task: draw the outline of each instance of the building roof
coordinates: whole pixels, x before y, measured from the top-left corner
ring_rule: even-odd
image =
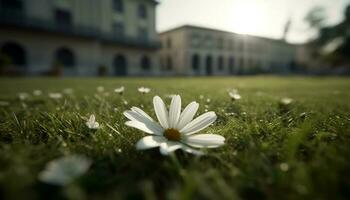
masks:
[[[226,34],[232,34],[240,36],[245,36],[262,39],[271,41],[275,42],[279,42],[281,43],[293,45],[281,39],[276,39],[259,36],[250,35],[244,34],[239,34],[234,32],[222,30],[207,27],[192,25],[187,24],[185,25],[179,26],[165,31],[158,33],[161,35],[165,34],[179,30],[186,29],[198,29],[206,31],[218,32]]]

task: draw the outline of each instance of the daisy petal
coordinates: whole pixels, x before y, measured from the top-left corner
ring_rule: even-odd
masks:
[[[163,143],[160,146],[160,153],[164,155],[168,155],[178,149],[182,147],[182,144],[175,142],[168,141]]]
[[[151,134],[162,135],[163,131],[164,130],[159,130],[157,126],[155,126],[155,122],[144,123],[137,121],[132,121],[134,120],[125,122],[125,125],[135,128],[147,133]]]
[[[225,138],[219,135],[215,134],[199,134],[197,135],[192,135],[187,137],[184,141],[187,144],[193,147],[202,148],[214,148],[220,146],[224,144]]]
[[[186,106],[184,110],[182,112],[180,116],[178,126],[177,124],[177,129],[180,130],[192,120],[198,109],[199,105],[197,102],[191,102],[190,104]]]
[[[154,108],[159,122],[164,129],[165,129],[169,128],[168,117],[168,112],[165,105],[163,101],[159,96],[155,96],[153,99]]]
[[[136,144],[136,149],[139,150],[143,150],[152,148],[160,146],[162,143],[166,142],[166,139],[164,137],[156,136],[146,136],[139,140]]]
[[[183,134],[186,135],[190,135],[199,131],[202,130],[210,125],[215,121],[217,117],[215,113],[213,112],[208,112],[201,115],[189,123],[183,128],[179,131]]]
[[[185,145],[182,145],[181,149],[186,152],[188,153],[192,153],[192,154],[200,156],[205,154],[203,153],[205,152],[203,152],[199,150],[194,149]]]
[[[154,121],[150,116],[141,109],[137,107],[132,107],[131,110],[138,113],[139,114],[144,117],[150,120],[150,121]]]
[[[90,115],[89,121],[91,122],[95,122],[95,115]]]
[[[174,95],[171,102],[169,112],[169,127],[171,128],[175,128],[178,122],[180,116],[181,110],[181,97],[178,95]]]
[[[131,108],[134,109],[134,110],[128,110],[124,112],[124,114],[128,119],[132,121],[136,121],[142,123],[155,133],[159,133],[163,132],[163,128],[157,123],[152,120],[149,119],[151,119],[147,114],[142,111],[141,113],[140,110],[142,109],[134,111],[135,110],[135,108]]]

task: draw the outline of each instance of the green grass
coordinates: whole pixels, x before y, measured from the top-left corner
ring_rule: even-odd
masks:
[[[349,78],[328,77],[322,78],[286,77],[262,77],[220,78],[158,78],[100,79],[94,78],[60,79],[37,78],[29,79],[0,79],[0,101],[8,101],[10,105],[0,107],[0,199],[197,199],[350,199],[350,92],[350,82]],[[222,135],[226,138],[226,144],[220,148],[207,150],[207,156],[199,157],[178,152],[173,157],[165,157],[159,154],[158,149],[146,151],[136,151],[134,144],[145,134],[137,130],[124,126],[126,119],[121,113],[132,106],[142,107],[150,116],[155,117],[152,105],[152,97],[159,94],[169,105],[170,99],[164,96],[168,94],[181,94],[183,106],[194,100],[200,103],[199,113],[204,113],[206,108],[216,112],[218,118],[214,125],[202,131],[204,133],[214,133]],[[65,187],[59,187],[41,183],[38,179],[38,173],[44,169],[47,162],[67,154],[83,154],[93,160],[93,164],[86,174]],[[95,115],[102,128],[94,132],[86,128],[85,122],[90,113]],[[47,92],[60,92],[66,88],[72,88],[74,93],[56,101],[48,98]],[[18,100],[17,93],[22,92],[32,93],[33,89],[40,89],[45,93],[38,97],[32,95],[25,101]],[[225,91],[229,88],[237,88],[242,96],[240,101],[232,102]],[[279,100],[284,97],[294,98],[294,102],[287,110],[279,108]],[[147,86],[153,90],[148,94],[142,95],[135,90],[140,86]],[[125,95],[121,96],[114,94],[113,89],[122,85],[126,87]],[[109,96],[96,91],[96,86],[104,86]]]

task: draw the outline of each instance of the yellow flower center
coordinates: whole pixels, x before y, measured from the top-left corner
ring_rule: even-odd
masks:
[[[175,129],[171,128],[170,129],[166,129],[164,132],[164,136],[169,140],[174,141],[179,141],[181,139],[181,135],[179,131]]]

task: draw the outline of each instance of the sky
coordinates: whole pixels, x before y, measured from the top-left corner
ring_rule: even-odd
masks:
[[[293,43],[303,43],[315,36],[315,31],[309,28],[304,19],[309,10],[316,6],[321,6],[325,8],[325,12],[327,17],[326,24],[330,25],[338,23],[343,19],[345,7],[350,4],[350,0],[159,0],[160,3],[157,7],[157,30],[160,32],[182,25],[196,25],[244,34],[260,36],[278,39],[282,37],[284,28],[288,20],[291,20],[290,30],[287,36],[287,41]]]

